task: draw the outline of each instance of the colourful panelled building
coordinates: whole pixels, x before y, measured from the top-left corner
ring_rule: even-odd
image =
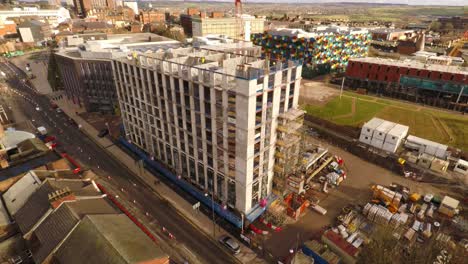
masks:
[[[367,56],[368,48],[371,38],[371,34],[339,34],[341,33],[318,35],[314,37],[304,37],[273,35],[269,33],[251,34],[251,41],[256,45],[262,46],[262,53],[264,57],[284,61],[289,59],[294,60],[303,60],[305,66],[314,68],[321,65],[329,65],[330,71],[345,71],[349,58],[356,57],[363,57]]]

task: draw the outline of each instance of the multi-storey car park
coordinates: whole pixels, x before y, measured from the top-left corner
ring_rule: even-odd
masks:
[[[294,144],[298,145],[300,139],[296,132],[302,125],[303,112],[297,108],[301,76],[301,62],[290,62],[277,63],[259,58],[261,50],[250,43],[234,44],[196,49],[192,47],[172,49],[150,53],[140,53],[123,58],[113,60],[113,70],[122,117],[127,139],[153,157],[170,167],[176,175],[202,193],[213,194],[215,201],[245,215],[249,221],[257,215],[272,196],[274,167],[280,167],[289,158],[288,153],[296,153],[290,149]],[[282,157],[275,157],[275,152],[285,151]]]

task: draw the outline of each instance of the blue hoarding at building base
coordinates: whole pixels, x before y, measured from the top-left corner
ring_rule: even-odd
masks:
[[[128,142],[125,138],[121,137],[120,136],[119,141],[122,145],[142,159],[149,170],[161,174],[185,191],[189,193],[206,206],[212,209],[212,202],[211,198],[206,196],[200,191],[182,179],[178,179],[178,177],[158,162],[150,159],[148,155],[137,147]],[[214,205],[214,211],[219,215],[238,228],[242,228],[242,219],[233,213],[229,211],[224,209],[221,205],[215,202]]]

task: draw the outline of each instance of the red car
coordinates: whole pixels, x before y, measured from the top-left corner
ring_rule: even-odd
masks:
[[[44,143],[46,143],[56,140],[56,137],[54,136],[48,136],[44,139]]]

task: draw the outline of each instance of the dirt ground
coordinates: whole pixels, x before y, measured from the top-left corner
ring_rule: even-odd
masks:
[[[308,104],[323,105],[335,97],[339,94],[339,90],[338,90],[331,85],[327,84],[322,81],[318,80],[305,80],[305,79],[301,82],[301,86],[299,100],[299,104]]]
[[[281,232],[270,234],[265,241],[265,248],[270,252],[274,252],[274,256],[287,256],[289,249],[294,248],[299,236],[299,245],[315,236],[323,226],[332,224],[341,211],[343,207],[349,204],[358,204],[365,205],[370,199],[372,194],[370,188],[372,184],[388,185],[394,182],[409,187],[411,192],[417,192],[421,194],[431,193],[442,195],[446,194],[443,189],[439,189],[426,183],[419,183],[402,177],[366,161],[361,159],[357,156],[351,154],[340,148],[331,145],[324,142],[320,142],[321,145],[327,147],[330,152],[342,157],[344,159],[347,173],[347,179],[336,189],[330,189],[328,195],[319,204],[327,210],[327,214],[323,216],[306,208],[306,213],[296,222],[286,226]]]

